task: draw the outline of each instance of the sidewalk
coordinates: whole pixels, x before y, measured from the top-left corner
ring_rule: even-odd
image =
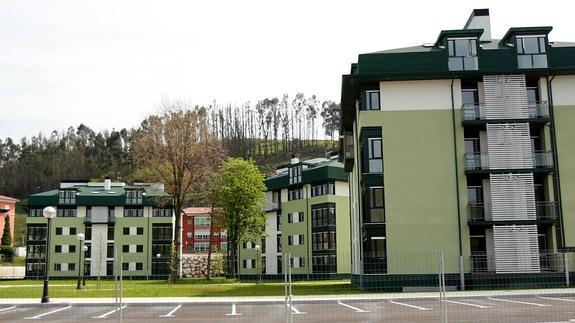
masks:
[[[242,297],[165,297],[159,298],[147,297],[130,297],[121,299],[124,304],[140,304],[142,305],[176,303],[189,304],[242,304],[250,303],[255,304],[276,303],[280,303],[284,302],[284,296],[246,296]],[[405,300],[412,299],[439,298],[439,292],[413,292],[411,293],[383,293],[363,294],[333,295],[293,296],[293,301],[300,303],[316,303],[351,300],[366,301],[374,301],[394,299],[401,299]],[[556,289],[535,289],[513,290],[469,291],[453,291],[445,293],[448,298],[468,298],[479,297],[510,296],[557,295],[566,295],[575,296],[575,288],[560,288]],[[102,298],[51,298],[49,304],[77,304],[88,305],[99,304],[103,305],[108,304],[115,304],[117,300],[113,297],[104,297]],[[0,300],[0,304],[5,305],[27,305],[40,304],[40,298],[5,298]]]

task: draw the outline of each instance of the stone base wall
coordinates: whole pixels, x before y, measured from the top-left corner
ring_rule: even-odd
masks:
[[[182,273],[183,277],[190,278],[205,278],[207,275],[207,271],[208,257],[207,253],[202,253],[198,254],[182,254]],[[211,258],[212,266],[211,270],[212,274],[212,277],[215,277],[224,275],[224,256],[220,253],[213,253]]]

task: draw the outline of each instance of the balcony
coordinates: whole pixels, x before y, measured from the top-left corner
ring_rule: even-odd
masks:
[[[539,258],[539,264],[541,272],[563,272],[565,267],[564,268],[563,254],[557,253],[545,252],[541,252],[535,256]],[[478,254],[470,256],[470,271],[473,273],[495,273],[495,256],[486,254]]]
[[[549,117],[549,109],[547,101],[543,101],[539,102],[528,102],[527,115],[509,117],[489,116],[487,112],[484,104],[464,104],[462,107],[462,117],[464,122],[485,121],[493,120],[498,122],[502,120],[530,120],[528,119],[546,121]]]
[[[94,217],[90,214],[87,214],[84,221],[85,224],[112,224],[116,222],[116,218],[115,215],[111,214],[103,217]]]
[[[278,202],[269,201],[265,201],[264,206],[264,212],[268,212],[280,210],[280,203]]]
[[[488,153],[477,152],[465,153],[464,157],[465,161],[465,171],[478,171],[501,170],[519,169],[552,168],[554,164],[554,157],[552,151],[535,151],[533,152],[529,152],[521,159],[508,159],[512,165],[508,167],[500,167],[502,166],[495,167],[490,165],[490,161]]]
[[[501,222],[532,221],[534,220],[494,220],[491,213],[492,209],[490,203],[470,203],[468,206],[468,212],[469,216],[468,221],[469,224],[475,224],[489,222]],[[556,201],[536,201],[536,217],[535,221],[546,222],[556,222],[558,218],[558,206]]]

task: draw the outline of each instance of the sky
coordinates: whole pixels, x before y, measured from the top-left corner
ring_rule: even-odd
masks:
[[[137,126],[146,116],[156,111],[162,98],[181,99],[195,105],[210,105],[215,99],[218,104],[241,104],[288,93],[293,96],[298,92],[317,95],[321,100],[340,101],[341,75],[348,73],[358,54],[434,42],[441,30],[462,29],[473,8],[490,8],[492,38],[501,38],[509,27],[526,26],[553,26],[549,41],[575,41],[571,1],[420,1],[323,1],[319,0],[257,1],[188,0],[184,1],[67,0],[0,0],[0,119],[0,138],[19,138],[85,124],[96,130]]]

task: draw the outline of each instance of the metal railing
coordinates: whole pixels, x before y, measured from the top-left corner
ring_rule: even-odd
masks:
[[[535,256],[537,256],[539,260],[539,272],[565,272],[566,259],[562,253],[542,252]],[[496,259],[495,255],[489,254],[476,254],[470,256],[470,272],[475,273],[496,273]]]
[[[473,222],[494,221],[491,212],[491,207],[490,203],[468,203],[468,212],[469,216],[468,221]],[[536,220],[552,220],[554,221],[558,219],[558,207],[557,202],[553,201],[536,201]]]
[[[481,170],[504,169],[519,169],[542,168],[551,168],[554,164],[554,157],[552,151],[536,151],[532,152],[527,152],[523,158],[523,162],[515,160],[513,162],[509,167],[492,167],[490,164],[489,154],[481,152],[469,152],[464,154],[465,170]],[[527,166],[531,164],[531,167]]]
[[[549,109],[547,101],[541,101],[539,102],[529,102],[527,108],[528,116],[510,117],[498,117],[496,118],[492,117],[488,117],[486,112],[486,108],[484,104],[464,104],[462,107],[462,112],[463,120],[466,121],[484,120],[495,119],[501,120],[502,119],[530,119],[549,118]]]

